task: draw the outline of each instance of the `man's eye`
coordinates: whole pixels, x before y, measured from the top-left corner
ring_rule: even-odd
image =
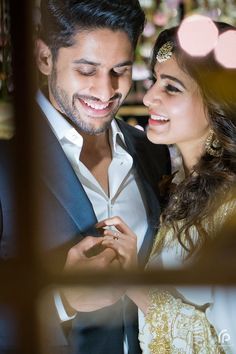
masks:
[[[92,75],[96,72],[96,68],[94,66],[90,65],[80,65],[75,67],[74,68],[74,69],[78,74],[86,76],[90,76]]]
[[[127,68],[124,68],[120,69],[113,69],[112,72],[113,76],[117,76],[118,77],[123,75],[130,71],[131,70]]]
[[[169,93],[176,93],[181,92],[178,88],[170,84],[168,84],[165,86],[165,90]]]
[[[91,76],[96,72],[94,70],[90,71],[92,70],[82,70],[81,69],[77,70],[78,73],[85,76]]]

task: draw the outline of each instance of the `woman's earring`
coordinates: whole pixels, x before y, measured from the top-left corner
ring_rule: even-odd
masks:
[[[210,129],[210,131],[205,143],[205,151],[210,155],[215,157],[219,157],[221,156],[223,152],[223,148],[220,142],[216,136],[215,135],[212,129]]]

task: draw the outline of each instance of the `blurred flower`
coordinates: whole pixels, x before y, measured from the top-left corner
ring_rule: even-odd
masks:
[[[132,75],[132,79],[135,81],[144,80],[148,78],[149,76],[149,71],[145,64],[143,63],[135,63],[133,67]]]
[[[143,34],[143,36],[149,38],[147,37],[151,37],[156,33],[156,29],[154,25],[154,24],[149,21],[148,21],[145,26],[144,29],[142,36]]]
[[[163,27],[167,25],[169,17],[167,13],[159,11],[158,11],[154,14],[153,19],[154,24],[160,27]]]

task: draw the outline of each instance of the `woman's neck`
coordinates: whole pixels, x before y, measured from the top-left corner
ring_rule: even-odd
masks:
[[[195,165],[197,164],[204,152],[204,145],[205,137],[203,141],[190,142],[183,144],[177,144],[178,147],[181,153],[183,161],[183,166],[185,174],[185,176],[188,176],[193,170]]]

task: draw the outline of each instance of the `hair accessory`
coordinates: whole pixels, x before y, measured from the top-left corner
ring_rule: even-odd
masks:
[[[210,129],[210,131],[205,143],[205,151],[210,155],[215,157],[219,157],[222,155],[223,151],[223,149],[221,144],[217,137],[215,135],[212,129]]]
[[[160,63],[165,61],[171,58],[172,54],[173,54],[173,50],[174,46],[173,42],[169,41],[166,42],[166,43],[162,45],[158,52],[156,56],[157,61]]]

